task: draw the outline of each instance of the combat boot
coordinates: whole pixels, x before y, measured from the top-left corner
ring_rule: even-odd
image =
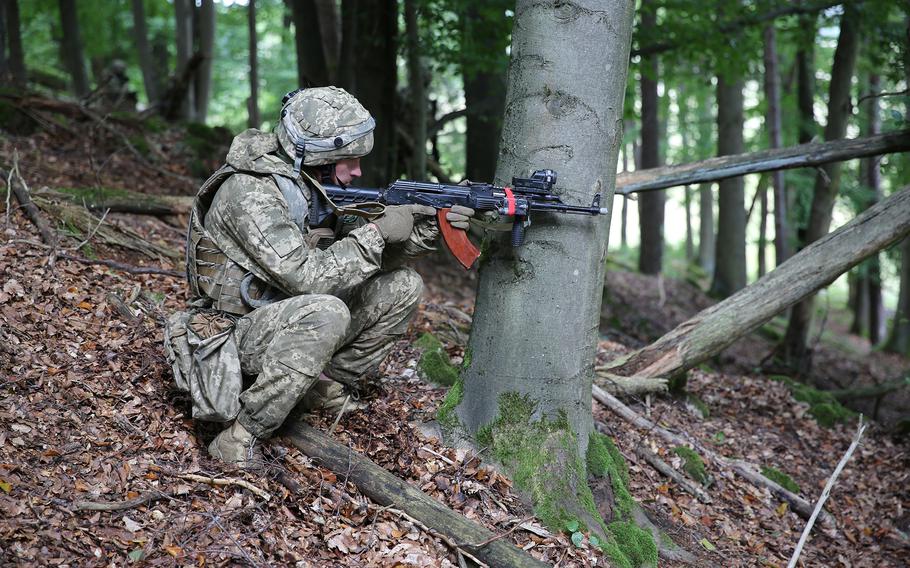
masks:
[[[236,419],[231,426],[221,432],[208,446],[208,450],[211,456],[229,464],[234,464],[246,470],[262,463],[262,455],[256,443],[256,438],[241,425]]]
[[[301,403],[301,409],[308,413],[316,410],[323,410],[331,413],[341,411],[348,394],[342,385],[321,373],[319,378],[307,392]],[[348,400],[345,412],[365,408],[364,404],[353,399]]]

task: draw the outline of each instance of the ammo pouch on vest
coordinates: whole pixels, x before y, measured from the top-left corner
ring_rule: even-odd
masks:
[[[164,331],[164,347],[167,359],[172,368],[178,389],[191,395],[193,418],[208,421],[225,422],[235,419],[241,408],[239,397],[242,389],[242,375],[238,350],[233,333],[234,321],[220,314],[194,312],[176,312],[169,317]]]

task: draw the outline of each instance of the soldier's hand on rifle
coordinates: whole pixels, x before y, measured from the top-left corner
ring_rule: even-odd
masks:
[[[463,230],[467,230],[469,227],[469,221],[475,216],[475,210],[471,208],[459,205],[453,205],[450,210],[446,214],[446,219],[452,227]]]
[[[432,207],[420,205],[387,206],[383,215],[373,221],[374,226],[378,229],[387,244],[397,244],[408,240],[414,226],[415,218],[426,216],[434,217],[437,211]]]

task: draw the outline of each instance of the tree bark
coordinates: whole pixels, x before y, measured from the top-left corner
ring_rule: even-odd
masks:
[[[336,0],[315,0],[316,8],[326,65],[329,84],[337,85],[340,45],[338,7],[337,9]]]
[[[193,62],[193,14],[194,4],[192,0],[174,0],[176,55],[176,67],[175,76],[179,82],[183,78],[187,79],[187,88],[179,93],[180,97],[179,109],[177,115],[184,120],[194,120],[195,102],[193,84],[193,78],[198,70],[199,61],[195,62],[196,67],[192,73],[188,73]]]
[[[133,34],[147,98],[150,106],[154,106],[158,103],[161,91],[161,85],[152,54],[151,45],[149,41],[144,4],[143,0],[132,0]]]
[[[774,23],[765,27],[764,34],[764,94],[767,104],[766,123],[769,139],[769,148],[774,149],[782,147],[782,128],[780,75],[778,69],[778,63],[776,35]],[[775,249],[775,264],[779,265],[789,257],[790,244],[787,199],[783,171],[779,170],[772,173],[773,198],[775,237],[774,241]]]
[[[689,98],[684,88],[681,84],[677,89],[678,115],[678,127],[681,138],[683,153],[683,159],[690,162],[690,144],[689,135],[688,108]],[[685,258],[688,265],[695,259],[693,227],[692,220],[692,193],[690,188],[687,184],[683,188],[685,223]]]
[[[538,402],[537,417],[564,412],[571,430],[577,437],[579,455],[584,456],[593,426],[590,399],[609,224],[609,217],[556,216],[538,215],[528,231],[525,244],[513,249],[504,236],[490,241],[485,262],[481,265],[475,314],[469,346],[473,358],[464,373],[464,399],[456,411],[470,434],[497,418],[501,393],[521,393]],[[612,201],[618,152],[622,139],[622,111],[631,35],[633,3],[627,0],[578,1],[570,4],[543,4],[522,0],[516,6],[505,118],[496,181],[507,182],[514,175],[528,175],[528,164],[550,164],[558,173],[559,191],[569,203],[590,203],[594,193],[601,193],[606,204]],[[581,41],[592,36],[602,38],[596,42]],[[571,301],[563,292],[573,290]]]
[[[405,14],[409,91],[409,98],[413,105],[412,126],[411,135],[415,143],[410,162],[409,173],[411,179],[421,180],[426,178],[427,156],[426,146],[427,140],[427,125],[428,103],[426,89],[426,75],[420,45],[416,0],[405,0],[404,5]]]
[[[798,143],[803,144],[810,142],[815,136],[817,129],[814,113],[815,79],[815,69],[814,62],[817,13],[812,15],[799,17],[799,22],[802,32],[799,36],[798,46],[796,55],[797,73],[798,139]]]
[[[768,213],[767,186],[766,178],[761,179],[757,188],[759,203],[759,230],[758,241],[757,262],[758,278],[762,277],[767,271],[766,253],[767,237],[767,217]]]
[[[831,81],[829,87],[828,117],[825,129],[825,140],[829,141],[844,138],[851,108],[850,91],[858,48],[859,28],[859,14],[854,5],[846,5],[844,14],[841,19],[840,32],[834,58]],[[833,209],[840,183],[840,163],[831,163],[822,167],[816,178],[809,220],[804,244],[809,244],[827,234],[831,223]],[[814,296],[810,296],[796,305],[791,312],[787,330],[779,351],[784,363],[798,371],[807,371],[811,364],[811,354],[808,347],[808,334],[811,326]]]
[[[660,166],[660,132],[658,86],[659,64],[656,55],[642,57],[640,82],[641,98],[641,166],[643,170]],[[640,196],[638,201],[640,234],[640,243],[638,269],[644,274],[657,274],[662,271],[663,251],[664,246],[663,237],[665,206],[665,192],[653,192]],[[641,29],[643,34],[651,34],[656,27],[656,7],[651,0],[643,0],[641,7]]]
[[[329,77],[322,37],[315,0],[289,0],[295,29],[295,42],[297,58],[298,84],[301,87],[325,86],[329,84]]]
[[[7,2],[0,2],[0,85],[5,85],[11,82],[11,76],[9,66],[9,60],[7,54],[8,40],[7,42],[6,6]]]
[[[7,40],[7,44],[9,49],[8,60],[9,70],[14,85],[22,87],[26,85],[27,78],[24,57],[24,52],[22,44],[20,26],[21,26],[18,0],[7,0],[5,3],[5,19]]]
[[[756,329],[779,313],[828,284],[866,258],[896,243],[910,232],[910,185],[865,211],[845,225],[809,245],[752,285],[681,324],[654,343],[606,367],[612,373],[623,376],[645,376],[666,378],[678,375],[717,354],[741,337]]]
[[[624,196],[622,198],[620,238],[621,238],[620,246],[622,250],[626,249],[628,245],[627,235],[628,217],[628,197]],[[621,145],[622,173],[627,173],[629,170],[629,152],[627,144]]]
[[[865,157],[910,151],[910,128],[873,136],[812,143],[774,150],[765,150],[730,156],[723,156],[681,165],[664,166],[660,168],[622,173],[617,176],[616,193],[627,194],[699,183],[713,182],[747,174],[816,166]]]
[[[892,353],[898,353],[906,356],[910,355],[910,236],[900,244],[900,255],[901,259],[900,272],[900,285],[898,303],[893,320],[885,350]]]
[[[71,76],[73,90],[79,98],[86,96],[91,90],[88,78],[84,59],[83,48],[75,0],[59,0],[63,36],[62,45],[64,62]]]
[[[744,185],[742,177],[724,179],[719,185],[718,206],[718,227],[715,256],[715,270],[710,292],[716,297],[727,297],[746,286],[745,230],[746,224]],[[743,153],[743,97],[741,80],[731,80],[723,76],[719,76],[717,85],[718,127],[718,156]]]
[[[489,530],[447,507],[350,448],[332,439],[325,434],[298,421],[286,427],[283,433],[292,444],[323,467],[334,471],[351,482],[370,499],[383,506],[395,506],[427,527],[445,536],[450,545],[455,544],[488,565],[506,567],[548,567],[547,563],[537,560],[524,551],[504,539],[499,539]]]
[[[398,176],[396,134],[396,104],[398,29],[399,8],[396,0],[355,3],[356,11],[357,49],[358,53],[369,53],[370,57],[359,57],[356,61],[356,89],[352,92],[376,119],[377,125],[374,134],[374,150],[362,159],[363,186],[382,186]]]
[[[356,91],[355,65],[357,42],[357,22],[358,0],[341,0],[341,27],[342,31],[340,47],[338,71],[338,85],[352,93]]]
[[[881,281],[881,268],[879,255],[875,255],[869,260],[867,269],[869,316],[868,323],[870,344],[876,345],[884,339],[885,332],[884,327],[885,317]],[[873,205],[881,200],[882,196],[880,164],[880,157],[871,157],[864,160],[864,166],[866,177],[862,182],[870,192],[869,206]],[[879,100],[877,96],[873,96],[866,100],[866,119],[869,135],[874,135],[879,133],[881,129],[881,120],[879,112]],[[876,74],[871,74],[868,81],[870,95],[877,95],[880,90],[880,77]]]
[[[698,188],[699,200],[699,244],[698,251],[700,267],[709,278],[713,278],[715,257],[714,195],[710,183],[701,183]],[[708,93],[703,93],[698,97],[698,157],[703,158],[710,153],[710,148],[716,147],[712,138],[713,133],[711,125],[713,123]],[[617,180],[617,191],[621,191],[621,176]]]
[[[248,110],[248,127],[253,128],[259,128],[261,121],[258,96],[259,91],[258,62],[257,48],[258,38],[256,27],[256,0],[249,0],[248,11],[248,37],[249,51],[248,53],[249,63],[250,96],[247,102]]]
[[[202,123],[206,121],[210,97],[212,72],[214,52],[214,42],[216,19],[216,14],[213,0],[202,0],[198,12],[199,16],[198,27],[198,42],[197,51],[201,54],[202,60],[195,78],[195,120]]]

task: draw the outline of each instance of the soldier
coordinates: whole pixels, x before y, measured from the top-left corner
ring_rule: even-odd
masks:
[[[326,87],[295,91],[286,95],[275,134],[250,129],[235,137],[224,165],[202,185],[193,204],[187,242],[187,273],[192,298],[189,311],[173,313],[165,329],[165,348],[179,388],[191,393],[194,418],[229,423],[208,447],[211,455],[231,464],[253,465],[257,440],[269,438],[318,381],[325,399],[338,394],[342,385],[355,389],[366,373],[375,370],[407,328],[421,297],[422,279],[402,262],[433,250],[438,234],[434,208],[415,205],[387,207],[381,216],[370,215],[355,207],[336,207],[320,188],[325,181],[345,186],[361,174],[360,158],[372,150],[375,121],[355,98],[340,88]],[[335,213],[317,226],[307,217],[312,199],[322,199]],[[458,229],[466,229],[474,210],[455,207],[447,218]]]

